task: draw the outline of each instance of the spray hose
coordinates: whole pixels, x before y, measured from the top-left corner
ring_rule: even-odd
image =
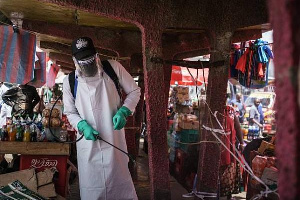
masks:
[[[53,132],[51,128],[51,120],[52,112],[59,99],[63,97],[61,96],[64,94],[61,94],[56,100],[53,105],[50,111],[49,120],[49,129],[51,134],[57,142],[61,143],[70,144],[76,143],[83,139],[84,134],[83,136],[82,132],[81,135],[77,140],[73,141],[61,141],[59,137],[56,136]],[[97,134],[96,139],[102,141],[106,143],[123,153],[128,156],[128,157],[135,165],[135,159],[128,153],[105,140],[99,135],[98,136]]]

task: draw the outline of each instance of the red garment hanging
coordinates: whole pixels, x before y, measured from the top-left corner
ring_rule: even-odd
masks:
[[[230,145],[232,144],[235,145],[236,139],[236,132],[234,126],[234,121],[235,109],[231,106],[226,106],[225,111],[224,127],[225,133],[231,133],[228,135],[224,135],[222,139],[223,142],[226,146],[232,152],[234,152],[234,148]],[[235,158],[231,155],[229,151],[223,147],[222,149],[221,147],[221,165],[228,165],[233,162],[235,162]]]
[[[236,65],[236,69],[242,72],[243,73],[245,73],[246,67],[246,65],[247,57],[249,53],[249,49],[248,48],[242,56],[241,56]]]

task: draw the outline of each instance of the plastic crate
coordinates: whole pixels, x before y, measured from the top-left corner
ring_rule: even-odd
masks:
[[[199,134],[197,130],[189,129],[183,129],[179,132],[180,138],[180,142],[181,142],[184,143],[193,143],[198,142]],[[180,143],[179,146],[179,148],[183,150],[184,152],[188,152],[188,149],[190,145],[188,144],[182,144]]]
[[[190,143],[199,141],[198,140],[199,134],[197,130],[189,129],[184,129],[180,131],[180,141],[186,143]]]
[[[66,183],[67,171],[67,162],[68,156],[64,156],[44,155],[21,155],[20,158],[20,170],[29,169],[29,168],[33,168],[38,172],[42,171],[46,168],[56,167],[58,171],[58,177],[55,181],[54,179],[55,188],[56,192],[65,198],[66,194],[67,182]]]

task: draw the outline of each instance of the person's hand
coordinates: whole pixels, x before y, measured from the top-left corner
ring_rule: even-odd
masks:
[[[95,135],[96,135],[100,134],[90,126],[86,121],[87,120],[81,120],[77,125],[78,130],[83,133],[85,138],[87,139],[85,140],[91,140],[95,141],[96,140]]]
[[[261,124],[259,124],[259,128],[262,129],[263,127],[263,125]]]
[[[122,106],[117,112],[113,118],[114,129],[116,130],[120,130],[121,129],[125,126],[126,122],[126,118],[133,113],[127,108],[128,107]]]
[[[241,144],[239,145],[239,149],[242,153],[244,151],[244,147],[243,144]]]

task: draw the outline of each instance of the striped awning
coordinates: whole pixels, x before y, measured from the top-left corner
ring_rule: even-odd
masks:
[[[21,29],[20,28],[18,32],[14,32],[12,26],[0,26],[0,81],[13,83],[24,84],[30,82],[34,77],[34,67],[36,48],[36,37],[35,35]]]

